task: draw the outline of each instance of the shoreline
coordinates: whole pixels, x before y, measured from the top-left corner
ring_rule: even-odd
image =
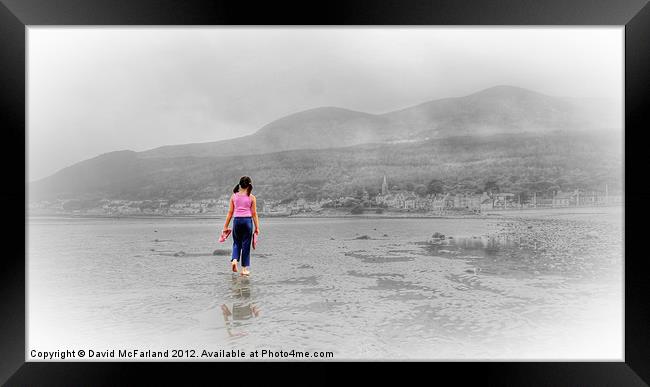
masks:
[[[593,213],[598,210],[609,211],[613,209],[624,209],[624,205],[616,205],[612,206],[576,207],[537,208],[496,210],[489,211],[479,214],[456,214],[436,215],[424,213],[397,213],[375,214],[351,214],[347,213],[318,215],[316,214],[301,214],[282,216],[268,216],[260,215],[259,219],[289,219],[304,218],[308,219],[323,218],[346,218],[369,219],[479,219],[487,219],[505,217],[512,217],[536,215],[545,215],[566,214],[564,215]],[[184,219],[188,220],[195,219],[203,219],[207,220],[224,219],[226,215],[177,215],[173,216],[167,215],[122,215],[118,216],[108,215],[59,214],[43,215],[31,215],[27,214],[26,219]]]

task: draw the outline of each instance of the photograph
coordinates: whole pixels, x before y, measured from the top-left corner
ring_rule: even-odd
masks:
[[[26,113],[25,361],[298,361],[415,360],[438,361],[624,361],[624,131],[625,26],[27,26],[25,36]]]

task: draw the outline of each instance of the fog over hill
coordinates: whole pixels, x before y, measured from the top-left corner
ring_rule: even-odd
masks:
[[[140,157],[212,156],[236,154],[258,154],[285,150],[330,148],[368,143],[441,138],[463,135],[488,135],[501,133],[546,132],[556,130],[602,129],[620,127],[620,123],[612,119],[611,109],[603,109],[603,100],[571,100],[548,96],[533,91],[511,86],[496,86],[464,97],[439,99],[396,111],[375,115],[334,107],[322,107],[296,113],[276,120],[266,125],[252,135],[216,142],[165,146],[138,153]],[[590,104],[598,107],[590,109]]]
[[[617,132],[619,115],[602,100],[570,100],[546,95],[513,86],[497,86],[463,97],[440,99],[384,114],[371,114],[335,107],[322,107],[296,113],[271,122],[251,135],[224,141],[166,146],[142,152],[122,151],[108,153],[78,163],[29,185],[34,198],[59,197],[73,197],[81,195],[120,197],[156,197],[190,195],[200,192],[219,192],[215,185],[228,185],[241,174],[248,174],[275,196],[282,196],[284,191],[273,186],[293,184],[306,179],[319,182],[314,188],[344,183],[349,176],[344,173],[322,170],[323,166],[365,176],[360,180],[369,181],[390,170],[403,176],[411,176],[420,183],[435,176],[442,176],[440,171],[452,163],[460,175],[479,180],[482,176],[464,173],[461,169],[481,162],[482,173],[514,176],[512,171],[503,171],[503,161],[524,158],[519,149],[508,149],[509,142],[517,143],[539,156],[537,167],[555,169],[554,179],[565,177],[570,170],[590,171],[606,159],[620,164]],[[589,165],[579,166],[575,155],[561,141],[580,142],[583,148],[580,161]],[[395,150],[408,152],[391,160],[383,158],[378,161],[376,153],[394,154]],[[425,160],[418,153],[434,152],[445,155],[443,166],[441,159],[433,155]],[[589,174],[580,178],[583,185],[600,183],[601,177],[589,182]],[[550,176],[528,176],[532,182]],[[241,171],[236,165],[243,160],[247,168]],[[612,141],[601,142],[602,132]],[[371,170],[363,166],[373,162],[375,167]],[[534,140],[533,146],[520,139]],[[339,165],[344,158],[351,165]],[[445,140],[462,137],[461,142]],[[483,136],[492,140],[473,140]],[[570,154],[562,154],[559,149],[565,149]],[[597,160],[598,154],[607,156]],[[261,172],[274,170],[274,174]],[[403,171],[395,170],[397,164]]]

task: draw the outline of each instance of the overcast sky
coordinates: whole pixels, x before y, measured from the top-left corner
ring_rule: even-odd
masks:
[[[214,141],[250,134],[273,120],[301,110],[322,106],[336,106],[372,113],[382,113],[439,98],[461,96],[495,85],[508,84],[562,97],[605,97],[623,101],[623,28],[435,28],[431,27],[347,28],[68,28],[28,27],[28,179],[32,181],[49,175],[62,168],[106,152],[125,149],[140,151],[164,145]]]

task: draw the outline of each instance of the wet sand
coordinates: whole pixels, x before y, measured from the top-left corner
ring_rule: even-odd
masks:
[[[221,223],[212,220],[102,219],[44,220],[29,227],[29,346],[55,350],[63,344],[98,348],[122,346],[156,350],[177,346],[212,349],[333,350],[335,360],[348,359],[619,359],[622,355],[622,212],[600,210],[578,214],[560,213],[474,219],[419,219],[281,218],[264,220],[259,249],[252,253],[251,277],[244,282],[229,271],[229,245],[216,242]],[[445,238],[432,239],[436,231]]]

